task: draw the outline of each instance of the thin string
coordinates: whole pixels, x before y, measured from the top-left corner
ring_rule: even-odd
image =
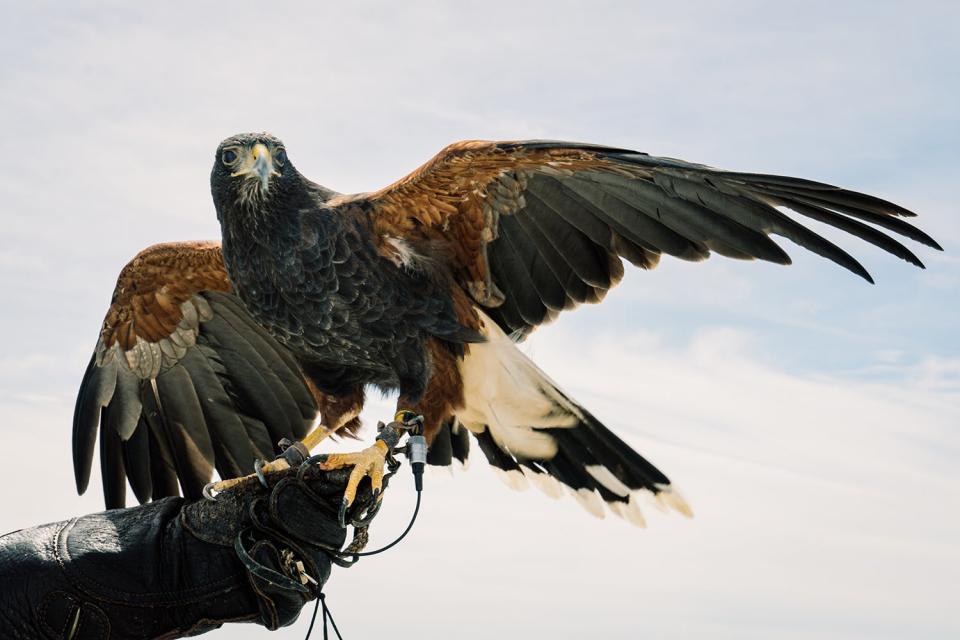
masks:
[[[311,636],[319,609],[322,607],[323,613],[323,636],[324,640],[329,640],[328,629],[328,620],[338,639],[343,640],[338,628],[328,607],[325,600],[325,594],[320,592],[317,596],[315,605],[310,624],[306,635],[305,640],[309,640]],[[418,490],[415,508],[411,519],[403,533],[393,541],[387,545],[379,549],[368,552],[358,552],[350,555],[357,556],[368,556],[381,553],[393,547],[406,537],[411,530],[417,518],[421,504],[422,492]]]
[[[324,600],[323,605],[325,619],[329,619],[330,625],[331,625],[339,640],[343,640],[343,639],[335,622],[331,613]],[[324,640],[328,640],[326,633],[326,623],[325,625],[325,635]]]
[[[321,599],[324,599],[324,594],[320,593],[316,600],[314,609],[306,636],[305,640],[309,640],[313,630],[317,615]],[[324,635],[326,640],[327,633],[325,629]]]
[[[412,528],[418,516],[421,504],[422,492],[423,485],[422,480],[425,463],[426,445],[422,446],[423,460],[413,459],[412,468],[415,481],[416,493],[416,505],[410,520],[405,530],[394,540],[385,546],[373,551],[363,552],[356,552],[352,553],[354,563],[360,557],[379,554],[392,548],[405,538]],[[328,620],[339,640],[343,640],[338,628],[326,603],[324,593],[318,589],[317,600],[305,640],[309,640],[313,630],[319,608],[322,607],[323,613],[323,640],[329,640],[328,631]],[[308,459],[305,464],[312,460]]]
[[[333,629],[338,639],[343,640],[342,636],[325,601],[325,594],[321,592],[317,596],[315,606],[305,640],[309,640],[313,630],[318,612],[322,605],[323,615],[323,640],[329,640],[328,623]]]
[[[355,552],[349,555],[356,557],[362,557],[375,555],[388,550],[404,539],[411,530],[417,518],[421,504],[422,491],[417,491],[417,496],[415,508],[412,516],[405,530],[393,541],[385,546],[373,551],[359,552]]]

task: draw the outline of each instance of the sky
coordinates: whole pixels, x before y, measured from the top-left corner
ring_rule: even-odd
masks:
[[[70,465],[70,424],[74,398],[120,267],[142,247],[161,241],[215,238],[220,234],[209,194],[209,170],[218,141],[237,132],[267,130],[281,137],[301,173],[342,193],[376,189],[404,174],[456,139],[556,138],[616,145],[736,170],[789,174],[838,184],[892,200],[920,213],[918,224],[945,247],[943,254],[916,246],[924,272],[855,239],[823,231],[862,261],[878,282],[873,286],[783,240],[793,267],[714,259],[693,265],[666,258],[654,272],[632,271],[602,305],[578,310],[536,333],[523,347],[564,388],[671,477],[697,512],[693,520],[651,511],[646,531],[586,514],[575,501],[507,490],[479,457],[466,469],[428,475],[422,515],[410,537],[396,550],[334,573],[325,591],[345,637],[572,638],[593,635],[609,638],[946,638],[960,635],[956,581],[960,564],[960,223],[955,204],[960,175],[960,7],[954,2],[704,2],[262,3],[17,3],[0,0],[0,123],[0,300],[0,436],[8,476],[30,480],[0,483],[0,532],[100,509],[97,473],[86,496],[76,497]],[[409,517],[414,491],[399,476],[372,531],[373,545],[393,538]],[[293,628],[275,634],[247,625],[228,627],[205,638],[302,637],[306,615]],[[369,403],[367,423],[390,416],[390,399]]]

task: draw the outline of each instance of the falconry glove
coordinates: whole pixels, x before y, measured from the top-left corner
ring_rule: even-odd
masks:
[[[380,505],[365,482],[348,515],[356,530],[353,545],[342,552],[347,533],[337,520],[349,469],[323,473],[313,465],[271,475],[270,488],[254,482],[220,494],[216,501],[187,502],[181,498],[168,498],[133,508],[113,510],[13,532],[0,537],[0,619],[4,638],[26,639],[113,640],[194,636],[219,627],[226,622],[254,622],[273,630],[295,622],[303,605],[318,596],[334,564],[349,565],[344,559],[365,539],[366,527]]]

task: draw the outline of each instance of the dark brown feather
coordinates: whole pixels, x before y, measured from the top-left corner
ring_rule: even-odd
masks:
[[[466,141],[450,145],[416,171],[387,187],[369,194],[336,197],[329,205],[364,203],[362,209],[369,212],[374,238],[378,243],[390,237],[447,244],[450,265],[459,285],[507,331],[524,334],[573,302],[596,302],[618,281],[619,256],[646,268],[654,267],[661,252],[689,260],[702,260],[712,252],[741,259],[755,258],[787,265],[791,259],[768,235],[781,235],[871,281],[866,269],[848,253],[775,208],[780,205],[860,237],[918,266],[921,261],[900,243],[853,217],[938,248],[930,237],[897,217],[915,215],[909,210],[879,198],[812,181],[782,176],[720,171],[704,165],[596,145],[545,141],[509,142]]]
[[[178,480],[187,496],[196,497],[215,467],[224,479],[250,473],[256,458],[273,458],[279,438],[302,438],[317,413],[317,403],[295,359],[260,327],[230,292],[218,244],[210,243],[180,243],[153,246],[137,255],[121,272],[96,348],[78,392],[73,428],[75,477],[80,494],[87,488],[96,440],[100,432],[105,496],[111,506],[121,506],[126,478],[140,501],[178,494]]]

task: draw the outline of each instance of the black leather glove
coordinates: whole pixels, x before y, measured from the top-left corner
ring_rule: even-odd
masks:
[[[314,466],[270,475],[271,490],[253,482],[221,494],[215,502],[170,498],[133,508],[114,510],[14,532],[0,537],[0,627],[4,639],[113,640],[152,638],[176,638],[201,634],[229,622],[255,622],[272,630],[295,622],[303,605],[317,596],[330,574],[331,562],[347,565],[351,549],[341,552],[347,533],[338,523],[338,512],[349,469],[323,473]],[[352,548],[365,542],[366,525],[379,507],[365,480],[348,515],[357,528]]]

